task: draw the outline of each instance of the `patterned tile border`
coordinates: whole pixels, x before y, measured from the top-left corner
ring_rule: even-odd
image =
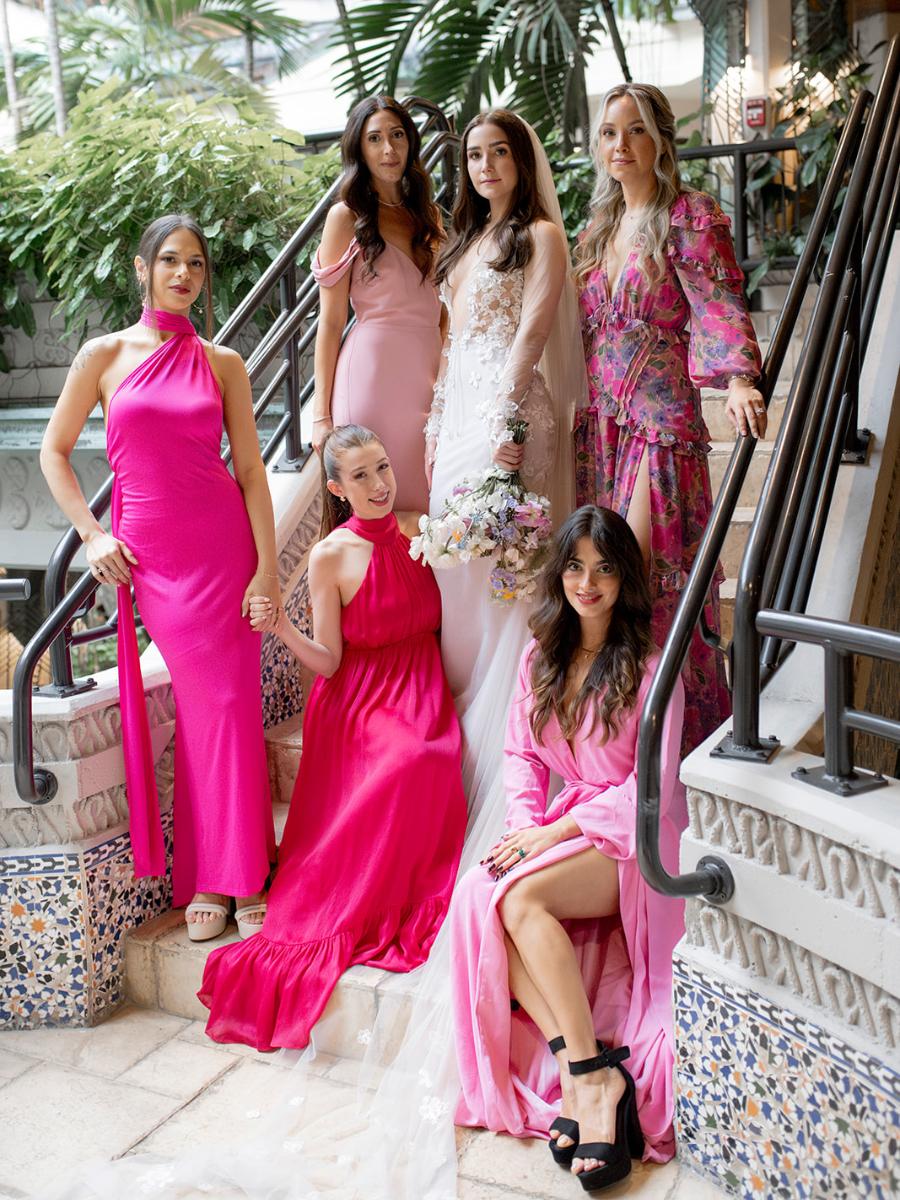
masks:
[[[900,1194],[900,1076],[877,1058],[851,1047],[819,1026],[753,992],[703,972],[680,956],[675,958],[676,1124],[680,1155],[742,1198],[792,1200],[856,1200],[860,1197],[886,1198]]]
[[[0,1028],[30,1028],[48,1025],[93,1025],[101,1020],[124,999],[124,938],[127,930],[169,909],[171,902],[170,878],[134,880],[130,842],[126,831],[76,851],[0,856]],[[164,831],[171,851],[171,812],[164,814]]]

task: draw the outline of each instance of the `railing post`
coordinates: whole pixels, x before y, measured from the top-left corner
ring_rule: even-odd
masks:
[[[289,367],[283,384],[284,412],[290,416],[285,435],[285,451],[274,470],[296,470],[299,462],[303,456],[300,423],[301,419],[299,393],[298,337],[295,331],[287,340],[284,353]],[[297,297],[296,274],[296,263],[292,261],[279,281],[281,312],[285,318],[293,310]]]
[[[745,199],[747,179],[746,155],[742,148],[737,148],[734,155],[734,187],[735,191],[734,206],[734,238],[736,257],[739,264],[745,263],[748,258],[748,238]]]
[[[824,674],[825,696],[824,728],[825,746],[825,772],[836,780],[845,779],[853,775],[853,733],[842,721],[852,690],[852,656],[833,645],[826,644],[824,648]]]
[[[850,399],[850,410],[847,422],[842,460],[846,464],[865,464],[871,435],[869,429],[857,429],[859,405],[859,385],[861,365],[862,298],[863,288],[863,221],[859,220],[850,248],[849,267],[858,282],[851,297],[847,323],[847,329],[853,344],[852,354],[846,385],[846,391]]]

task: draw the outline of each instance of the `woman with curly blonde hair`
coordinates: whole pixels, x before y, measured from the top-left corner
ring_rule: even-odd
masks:
[[[758,345],[742,294],[743,275],[736,261],[727,218],[711,196],[682,188],[676,157],[674,116],[665,95],[650,84],[621,84],[604,96],[591,143],[597,174],[588,225],[579,243],[576,266],[589,386],[589,404],[575,415],[577,501],[608,506],[627,518],[636,535],[649,568],[654,640],[662,646],[712,509],[708,464],[709,436],[702,417],[699,387],[728,388],[726,409],[739,435],[764,436],[767,416],[757,384],[761,367]],[[722,661],[696,631],[685,671],[686,702],[683,751],[688,752],[714,730],[730,711]],[[718,574],[705,614],[709,628],[718,629]]]

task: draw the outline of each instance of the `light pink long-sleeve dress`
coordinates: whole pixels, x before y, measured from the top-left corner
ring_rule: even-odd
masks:
[[[597,1036],[610,1046],[630,1045],[628,1067],[634,1077],[646,1159],[663,1162],[673,1155],[673,1074],[672,951],[683,932],[683,902],[662,897],[645,883],[635,858],[636,755],[639,718],[658,658],[649,659],[634,709],[622,723],[619,734],[602,747],[591,733],[589,715],[571,749],[553,716],[544,731],[544,744],[536,742],[529,726],[532,641],[522,656],[516,693],[509,719],[505,751],[508,830],[552,823],[567,814],[573,817],[583,834],[559,844],[495,882],[484,867],[475,867],[460,882],[451,908],[454,1020],[461,1089],[456,1124],[504,1131],[518,1137],[546,1137],[560,1106],[559,1068],[543,1038],[524,1011],[511,1012],[507,957],[498,905],[507,890],[525,876],[593,846],[619,864],[619,917],[565,922],[579,960]],[[678,777],[684,690],[679,682],[666,717],[662,742],[660,843],[664,864],[676,868],[679,836],[686,822],[684,791]],[[551,771],[562,777],[565,786],[546,804]]]

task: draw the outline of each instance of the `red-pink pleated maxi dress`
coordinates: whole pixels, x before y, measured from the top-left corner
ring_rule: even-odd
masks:
[[[176,711],[175,740],[173,904],[186,904],[198,890],[242,897],[262,889],[274,854],[274,835],[263,732],[260,675],[260,638],[241,615],[242,596],[257,567],[257,554],[242,493],[220,458],[223,423],[222,398],[203,345],[188,318],[160,311],[144,312],[141,323],[173,335],[126,377],[111,398],[107,418],[107,454],[115,475],[111,527],[139,559],[132,572],[138,610],[170,673]],[[127,788],[135,874],[164,874],[166,867],[141,673],[129,591],[118,587],[120,687]]]
[[[560,1106],[559,1070],[546,1042],[523,1010],[511,1013],[507,955],[498,906],[505,893],[524,877],[592,846],[618,864],[619,912],[615,917],[563,922],[575,948],[598,1036],[609,1046],[629,1045],[632,1053],[626,1065],[634,1077],[646,1160],[665,1161],[673,1155],[674,1063],[672,952],[684,931],[683,902],[659,895],[643,879],[636,860],[635,831],[637,734],[641,710],[659,658],[649,660],[633,710],[622,720],[619,732],[604,745],[590,731],[590,715],[570,746],[553,716],[538,742],[530,728],[531,695],[530,664],[536,643],[529,644],[523,655],[505,743],[506,827],[510,830],[549,824],[569,814],[582,832],[513,869],[497,882],[480,866],[464,875],[454,895],[451,917],[454,1019],[461,1088],[456,1124],[504,1131],[518,1137],[546,1137]],[[662,737],[660,847],[667,869],[677,869],[679,835],[686,823],[684,790],[678,778],[684,688],[678,683],[667,713]],[[563,786],[548,804],[551,773],[563,778]]]
[[[465,832],[466,810],[460,767],[460,733],[439,653],[440,595],[430,568],[409,558],[409,543],[391,514],[371,522],[352,517],[346,527],[373,543],[372,557],[359,590],[342,612],[343,657],[335,675],[316,679],[305,714],[303,751],[263,930],[243,942],[216,949],[208,959],[199,997],[211,1010],[206,1033],[218,1042],[241,1042],[263,1050],[304,1047],[342,972],[357,963],[403,973],[423,964],[447,910]]]

